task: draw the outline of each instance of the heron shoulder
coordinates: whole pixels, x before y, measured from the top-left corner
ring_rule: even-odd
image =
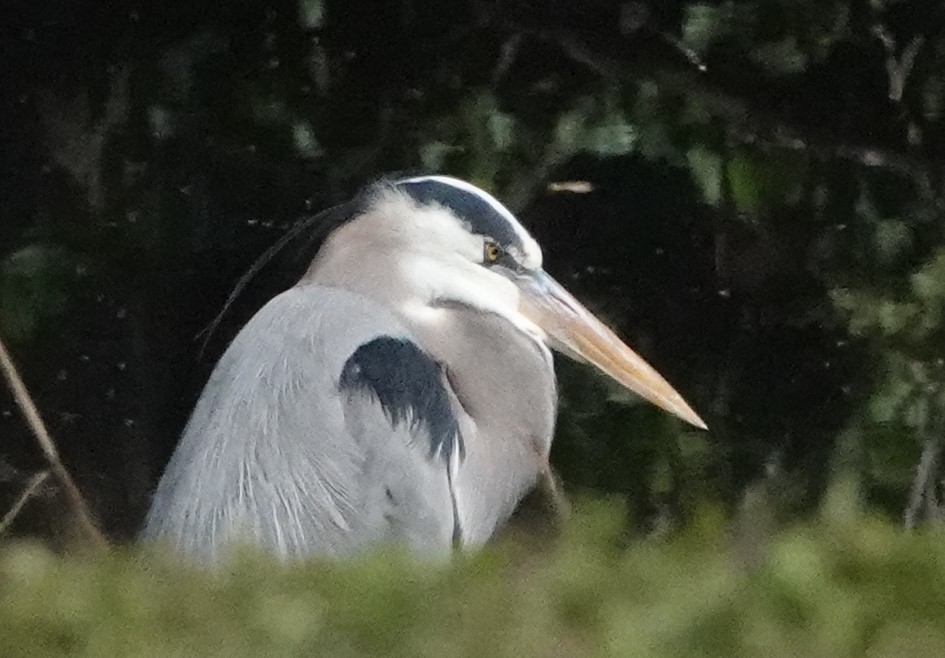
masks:
[[[377,338],[386,337],[413,340],[412,332],[401,319],[388,308],[364,295],[340,288],[313,283],[297,285],[277,295],[256,313],[233,343],[243,340],[265,341],[281,353],[295,352],[311,361],[316,361],[323,372],[331,373],[333,380],[337,382],[346,363],[359,347]],[[265,351],[266,345],[255,344],[256,351]]]
[[[253,336],[267,335],[279,346],[281,355],[295,354],[331,377],[324,382],[344,394],[365,394],[380,406],[394,429],[402,424],[417,435],[426,434],[430,440],[430,458],[438,455],[450,462],[455,447],[461,457],[463,451],[457,419],[443,370],[438,362],[420,346],[420,341],[394,312],[372,299],[351,291],[312,283],[297,286],[274,298],[258,316],[258,322],[269,324],[264,332],[252,331]],[[286,342],[295,342],[296,348],[289,347]]]

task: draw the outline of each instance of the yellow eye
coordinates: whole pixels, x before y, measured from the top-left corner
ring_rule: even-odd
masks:
[[[497,261],[503,253],[501,247],[493,241],[486,241],[484,247],[484,254],[483,259],[485,263],[493,263]]]

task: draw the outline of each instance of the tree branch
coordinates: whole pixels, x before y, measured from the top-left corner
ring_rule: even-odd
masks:
[[[643,48],[644,52],[624,59],[594,46],[579,36],[566,31],[527,27],[515,24],[506,24],[504,28],[513,33],[556,44],[570,59],[585,66],[602,78],[652,82],[663,92],[696,98],[707,111],[725,121],[730,137],[739,143],[780,150],[801,151],[821,161],[843,160],[865,168],[883,170],[921,183],[928,180],[930,170],[945,163],[914,157],[908,153],[871,144],[852,144],[843,142],[826,127],[799,126],[780,113],[726,90],[705,65],[682,51],[676,43],[672,57],[656,48]],[[922,41],[917,41],[909,46],[897,66],[898,81],[903,83]],[[891,81],[890,95],[896,91],[895,81]],[[662,35],[663,40],[673,46],[666,36]]]
[[[0,366],[13,394],[17,405],[23,414],[39,446],[50,465],[50,469],[59,481],[64,490],[80,526],[93,544],[99,547],[106,547],[108,542],[92,520],[85,502],[77,486],[61,460],[56,447],[44,423],[15,366],[13,361],[1,338],[0,340]]]
[[[917,518],[922,508],[929,482],[933,480],[936,471],[938,460],[942,450],[942,442],[938,437],[926,440],[916,472],[910,495],[909,503],[904,514],[904,524],[907,529],[912,530],[917,526]]]
[[[35,474],[29,481],[24,489],[11,507],[0,521],[0,535],[3,535],[8,529],[26,503],[47,479],[50,475],[50,470],[42,470]]]

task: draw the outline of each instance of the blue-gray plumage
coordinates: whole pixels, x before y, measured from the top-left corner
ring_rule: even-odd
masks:
[[[705,427],[674,389],[541,269],[541,252],[534,240],[496,199],[466,183],[445,177],[422,177],[376,184],[359,195],[353,215],[337,222],[301,282],[270,300],[242,329],[217,364],[157,487],[141,538],[164,542],[200,561],[214,564],[233,541],[247,542],[286,558],[349,556],[380,544],[405,544],[421,555],[444,556],[455,546],[476,547],[488,541],[547,467],[557,408],[557,389],[549,346],[592,363],[619,382],[689,422]]]
[[[427,424],[391,423],[384,408],[371,399],[373,392],[348,388],[342,393],[341,379],[352,354],[381,335],[409,339],[410,333],[391,312],[357,294],[314,285],[294,287],[273,299],[246,325],[219,362],[196,409],[154,497],[144,537],[171,539],[178,549],[203,560],[215,561],[223,544],[234,539],[259,544],[282,555],[318,554],[342,555],[384,540],[404,541],[420,549],[436,551],[450,545],[453,529],[451,498],[442,459],[429,457],[433,440]],[[333,337],[329,347],[320,337],[327,334]]]

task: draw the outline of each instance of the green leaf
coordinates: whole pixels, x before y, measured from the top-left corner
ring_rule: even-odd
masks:
[[[584,98],[572,109],[560,115],[554,133],[555,144],[558,151],[565,153],[584,151],[604,157],[624,155],[633,151],[640,137],[639,130],[616,105],[614,99],[608,99],[604,105],[595,99]]]
[[[637,140],[638,135],[634,126],[630,124],[622,114],[615,112],[611,112],[606,115],[600,123],[591,128],[584,141],[585,148],[592,153],[605,157],[623,155],[631,152]]]
[[[425,169],[433,171],[443,171],[446,159],[451,153],[461,150],[460,148],[441,141],[433,141],[420,146],[419,153],[422,164]]]
[[[756,162],[749,158],[739,154],[731,158],[726,165],[726,172],[729,189],[732,199],[738,209],[743,212],[758,212],[763,207],[764,184],[760,167]]]
[[[798,48],[797,40],[794,36],[790,36],[780,41],[767,43],[752,50],[749,55],[750,59],[775,75],[789,75],[801,73],[808,67],[808,56]]]
[[[941,304],[945,299],[945,251],[939,250],[932,259],[923,265],[910,279],[911,290],[924,304]]]
[[[714,5],[702,4],[695,4],[687,7],[685,13],[682,26],[682,40],[684,44],[694,51],[702,55],[714,41],[726,33],[723,9]]]
[[[579,149],[581,144],[586,127],[586,113],[580,109],[575,109],[561,114],[555,127],[554,136],[555,143],[559,150],[566,153],[571,153]]]
[[[494,110],[488,113],[487,124],[492,141],[496,149],[501,152],[510,148],[514,142],[514,135],[515,121],[513,115],[496,110]]]
[[[700,146],[695,146],[687,152],[687,159],[692,177],[702,191],[704,200],[710,205],[718,206],[721,196],[721,189],[723,165],[721,156],[717,153]]]
[[[323,151],[310,125],[304,121],[298,121],[293,124],[292,130],[293,132],[293,140],[297,153],[302,157],[310,159],[315,159],[322,155]]]
[[[806,165],[802,157],[792,154],[774,157],[765,154],[737,153],[728,160],[725,170],[728,184],[728,190],[737,208],[742,212],[757,213],[771,207],[790,203],[797,195],[798,182]]]
[[[913,242],[913,236],[909,225],[900,220],[884,220],[877,224],[874,232],[873,239],[878,259],[882,264],[890,264],[900,258],[911,249]]]
[[[324,22],[325,12],[323,0],[299,0],[299,24],[303,29],[310,30],[314,30],[320,28]]]

